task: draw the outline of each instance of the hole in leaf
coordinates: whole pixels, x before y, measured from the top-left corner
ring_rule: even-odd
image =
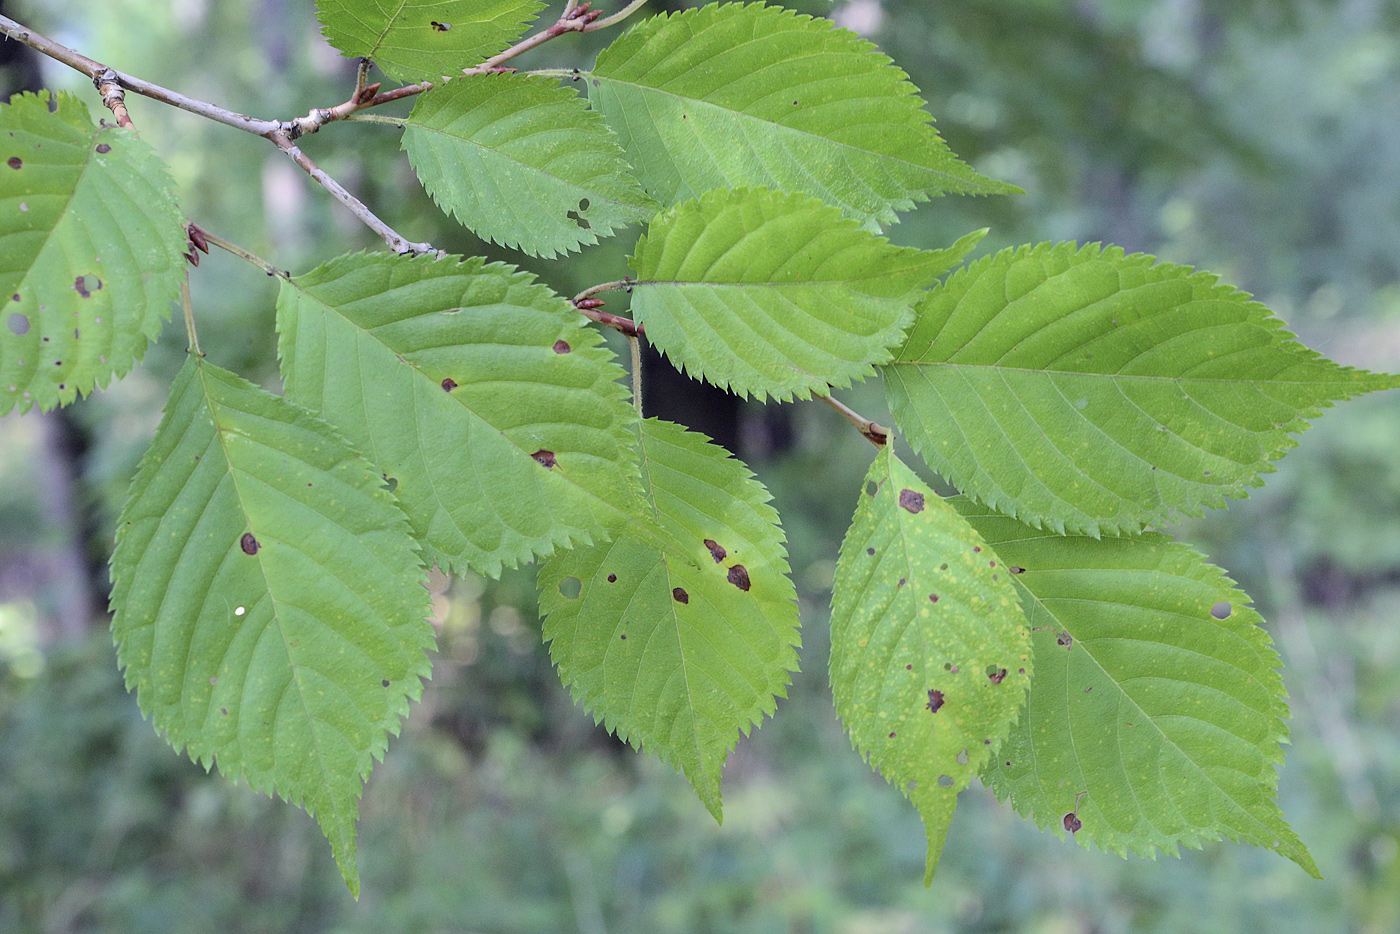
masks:
[[[396,491],[398,486],[398,482],[397,478],[384,476],[384,484],[386,489],[391,493]]]
[[[747,569],[741,564],[737,564],[730,568],[727,577],[729,582],[743,591],[749,591],[751,584]]]
[[[578,206],[578,212],[584,212],[590,208],[591,202],[587,197],[580,199]]]
[[[27,334],[30,329],[30,322],[27,316],[17,313],[13,313],[8,316],[7,323],[8,328],[13,334],[21,336]]]
[[[946,775],[940,775],[937,781],[939,786],[945,788],[953,787],[954,781],[951,776]]]
[[[955,760],[960,765],[966,765],[969,760],[968,750],[964,749],[960,751]]]
[[[709,551],[715,562],[720,564],[727,555],[727,551],[715,541],[711,539],[705,539],[703,543]]]
[[[940,566],[940,570],[948,570],[948,566],[949,567],[947,563],[942,563]]]
[[[615,583],[618,579],[616,573],[609,573],[606,579],[610,583]]]
[[[390,680],[386,679],[382,679],[382,686],[386,688],[390,686],[391,684]]]
[[[1062,822],[1065,830],[1071,833],[1075,833],[1082,828],[1082,823],[1075,812],[1069,812],[1064,815]]]
[[[906,585],[907,581],[905,578],[902,577],[897,580],[897,587],[902,587]]]
[[[445,391],[450,392],[459,385],[452,378],[444,378],[441,383],[441,388]]]
[[[1025,572],[1025,568],[1017,566],[1009,566],[1008,569],[1011,574],[1016,575],[1021,574]]]
[[[867,555],[874,556],[876,552],[875,548],[869,546],[866,550]]]
[[[621,634],[620,636],[620,640],[622,641],[626,641],[627,637],[627,635],[625,634]]]
[[[677,587],[672,590],[673,599],[677,602],[684,604],[688,604],[689,600],[688,593],[683,588]]]
[[[571,352],[571,347],[569,343],[561,339],[554,342],[553,349],[556,354],[567,354]]]
[[[252,533],[244,533],[240,539],[240,546],[242,551],[248,555],[256,555],[260,548],[260,545]]]
[[[561,595],[567,599],[577,599],[581,593],[582,583],[580,579],[576,577],[566,577],[559,582],[558,589]]]
[[[1213,605],[1210,612],[1212,617],[1218,620],[1223,620],[1229,618],[1232,612],[1232,605],[1227,601],[1222,601]]]
[[[532,454],[531,457],[547,468],[553,468],[556,464],[555,454],[552,451],[541,449]]]
[[[1007,672],[1007,668],[998,668],[993,665],[988,665],[986,671],[987,676],[992,685],[998,685],[1005,679]]]
[[[873,498],[878,492],[878,485],[872,481],[868,481],[865,485],[865,493]]]
[[[79,293],[80,297],[85,299],[91,297],[91,292],[86,281],[86,277],[79,276],[75,278],[72,288]]]
[[[916,514],[923,510],[925,502],[923,494],[909,489],[902,489],[899,495],[899,505],[911,513]]]

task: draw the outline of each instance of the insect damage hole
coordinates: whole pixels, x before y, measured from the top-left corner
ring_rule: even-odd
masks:
[[[25,315],[17,313],[11,313],[7,319],[7,326],[10,332],[18,336],[22,336],[28,333],[30,329],[30,319]]]
[[[954,785],[954,781],[951,776],[945,774],[939,776],[937,782],[940,787],[945,788],[950,788]]]
[[[1224,620],[1229,618],[1232,613],[1232,604],[1227,601],[1221,601],[1216,603],[1211,607],[1210,614],[1215,620]]]
[[[994,665],[988,665],[986,669],[986,674],[990,682],[994,685],[998,685],[1002,683],[1007,674],[1007,669],[1003,667],[999,668]]]
[[[553,468],[556,464],[556,460],[554,452],[547,450],[541,449],[529,455],[535,460],[546,468]]]
[[[559,582],[558,587],[559,593],[568,600],[577,599],[581,593],[582,587],[582,581],[576,577],[566,577]]]

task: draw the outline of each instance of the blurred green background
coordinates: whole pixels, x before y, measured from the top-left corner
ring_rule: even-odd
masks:
[[[1284,811],[1328,877],[1317,883],[1280,858],[1228,842],[1154,861],[1120,859],[1036,830],[976,788],[963,794],[935,883],[922,887],[923,835],[916,813],[850,751],[831,706],[825,676],[829,590],[836,551],[871,451],[834,413],[812,403],[741,412],[738,446],[774,494],[788,533],[804,628],[803,669],[775,717],[738,746],[725,774],[725,823],[717,826],[675,772],[613,741],[560,689],[540,640],[531,572],[434,582],[439,651],[424,698],[366,787],[360,831],[363,898],[350,900],[315,824],[300,811],[205,772],[165,746],[121,687],[103,609],[113,519],[185,349],[177,321],[132,376],[67,412],[0,418],[0,932],[838,932],[842,934],[1400,931],[1400,411],[1395,394],[1350,403],[1325,417],[1254,498],[1179,528],[1254,595],[1282,652],[1295,721],[1279,791]],[[992,227],[985,249],[1045,239],[1103,240],[1212,270],[1262,298],[1313,346],[1346,364],[1400,370],[1400,4],[1383,0],[820,0],[793,0],[798,10],[828,16],[873,38],[920,86],[951,145],[981,171],[1025,188],[1016,199],[936,199],[889,232],[897,242],[936,247],[975,227]],[[114,67],[256,116],[285,118],[346,99],[354,69],[319,37],[310,0],[4,0],[4,12]],[[294,271],[378,242],[266,142],[132,96],[132,118],[170,164],[190,218]],[[410,239],[523,264],[563,293],[622,276],[635,232],[553,265],[481,244],[438,212],[419,189],[388,127],[338,124],[303,142],[306,151]],[[202,342],[211,359],[277,390],[271,281],[229,256],[209,255],[191,277]],[[33,82],[82,94],[97,117],[104,113],[84,78],[45,61],[39,74],[5,41],[4,90]],[[586,67],[607,34],[552,41],[524,63]],[[865,415],[886,415],[877,385],[865,384],[846,396]]]

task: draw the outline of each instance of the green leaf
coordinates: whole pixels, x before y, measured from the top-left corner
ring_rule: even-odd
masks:
[[[679,367],[733,392],[785,400],[842,385],[874,373],[873,364],[887,362],[909,323],[918,293],[975,247],[985,231],[968,235],[951,248],[934,253],[891,246],[813,197],[757,189],[721,189],[672,208],[654,219],[630,263],[638,276],[631,303],[637,320],[645,325],[648,338]]]
[[[889,782],[902,789],[920,811],[929,839],[925,883],[934,875],[958,795],[1001,745],[1024,703],[1032,669],[1030,636],[1005,564],[953,507],[927,487],[886,447],[878,454],[867,475],[851,527],[842,544],[832,592],[830,675],[836,706],[855,746]]]
[[[0,416],[11,410],[48,409],[63,405],[129,371],[160,332],[183,277],[186,238],[172,180],[151,148],[128,129],[92,125],[85,103],[70,95],[41,96],[20,93],[0,110],[0,217],[6,218],[0,236]]]
[[[120,519],[112,564],[114,632],[127,685],[159,731],[196,761],[302,806],[319,821],[350,889],[358,895],[355,837],[357,802],[365,778],[420,691],[433,641],[424,577],[407,524],[378,477],[326,424],[302,409],[192,355],[175,381],[161,425],[136,477]]]
[[[541,0],[317,0],[318,16],[325,38],[346,57],[369,57],[390,77],[403,82],[436,81],[480,64],[517,40],[545,3]]]
[[[896,213],[939,193],[996,194],[1017,189],[982,178],[954,157],[935,129],[907,75],[868,42],[828,21],[760,4],[711,4],[698,9],[642,21],[601,53],[588,83],[591,102],[616,130],[647,191],[668,206],[720,187],[763,186],[815,195],[868,227],[897,221]]]
[[[891,411],[909,441],[933,468],[980,501],[1038,526],[1097,535],[1131,532],[1246,495],[1322,408],[1352,396],[1400,385],[1399,378],[1338,366],[1299,344],[1265,307],[1206,273],[1099,246],[1043,245],[1001,252],[963,269],[927,296],[903,349],[884,370]]]
[[[1013,579],[1033,629],[1036,669],[1025,712],[985,775],[996,794],[1042,826],[1064,833],[1067,814],[1076,811],[1078,835],[1116,853],[1151,855],[1226,837],[1272,849],[1318,877],[1318,871],[1306,849],[1285,822],[1274,800],[1287,712],[1277,656],[1247,595],[1192,549],[1156,533],[1117,538],[1063,537],[1034,529],[961,498],[953,502],[1007,562],[1021,570]]]
[[[739,738],[775,708],[797,666],[798,614],[782,533],[767,491],[739,461],[701,435],[664,421],[649,418],[641,423],[640,448],[646,492],[645,525],[632,525],[610,543],[561,553],[544,563],[539,572],[540,602],[552,658],[573,694],[624,741],[655,752],[680,768],[716,819],[720,816],[720,780],[723,763]]]
[[[656,206],[641,189],[607,125],[576,94],[552,80],[515,74],[494,74],[454,80],[423,95],[405,123],[403,147],[424,186],[438,204],[483,238],[536,255],[551,256],[592,244],[623,226],[650,218]]]
[[[322,415],[396,483],[396,494],[430,560],[458,570],[469,567],[489,576],[560,547],[605,540],[639,502],[633,412],[626,390],[615,381],[624,376],[598,334],[562,298],[513,267],[476,258],[407,258],[380,253],[345,255],[283,285],[278,304],[279,349],[288,396]]]

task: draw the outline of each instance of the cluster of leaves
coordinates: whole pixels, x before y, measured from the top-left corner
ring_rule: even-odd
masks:
[[[960,791],[978,777],[1033,821],[1127,854],[1227,837],[1267,847],[1318,872],[1273,802],[1286,711],[1276,657],[1246,596],[1195,551],[1147,529],[1246,494],[1323,407],[1400,381],[1335,365],[1298,344],[1266,308],[1207,274],[1094,245],[1049,244],[1002,252],[958,269],[984,231],[937,251],[891,247],[878,230],[930,196],[1010,192],[962,164],[942,142],[907,77],[872,45],[830,23],[762,4],[719,4],[643,21],[604,50],[589,73],[444,76],[479,62],[516,40],[543,5],[535,0],[321,0],[320,16],[331,44],[405,82],[434,81],[401,126],[408,159],[437,203],[486,239],[550,258],[638,222],[647,224],[625,282],[636,324],[676,364],[710,383],[756,399],[810,398],[879,374],[900,435],[964,496],[943,500],[884,444],[859,490],[833,587],[831,683],[855,747],[918,806],[928,832],[931,877]],[[675,763],[718,817],[722,763],[739,738],[773,710],[798,662],[798,614],[778,516],[749,470],[703,436],[636,411],[611,353],[573,304],[513,267],[470,258],[354,253],[282,282],[276,320],[285,396],[277,396],[191,353],[119,521],[112,602],[119,659],[143,709],[177,748],[315,814],[352,891],[358,888],[353,831],[361,785],[429,673],[427,566],[488,574],[537,559],[546,637],[562,678],[609,730]],[[129,370],[158,331],[181,282],[187,240],[173,186],[157,156],[131,131],[92,123],[75,97],[29,95],[0,109],[0,297],[0,411],[65,405]]]

